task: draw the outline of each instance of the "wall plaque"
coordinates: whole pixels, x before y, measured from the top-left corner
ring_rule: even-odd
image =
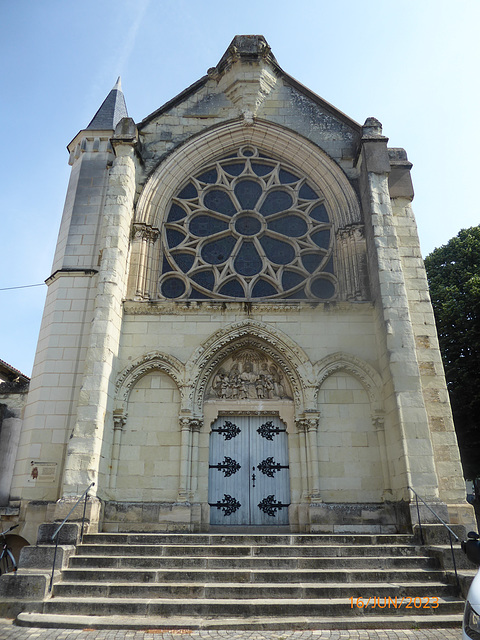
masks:
[[[28,482],[36,484],[40,483],[43,484],[53,483],[56,481],[57,471],[57,463],[55,462],[31,461],[28,472],[29,473]]]

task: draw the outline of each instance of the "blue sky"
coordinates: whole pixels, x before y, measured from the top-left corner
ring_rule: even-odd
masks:
[[[89,122],[120,74],[130,116],[138,122],[199,78],[219,60],[235,34],[261,34],[266,37],[282,69],[361,124],[371,115],[381,120],[390,146],[404,147],[414,165],[412,174],[416,194],[414,204],[423,255],[442,245],[464,228],[479,224],[477,186],[479,134],[478,117],[480,90],[478,81],[480,4],[477,0],[404,0],[400,2],[369,0],[295,0],[244,0],[238,3],[210,0],[0,0],[2,35],[0,43],[0,107],[2,137],[0,207],[1,222],[0,289],[41,283],[49,276],[70,170],[66,145]],[[46,286],[0,291],[0,357],[30,376],[46,291]]]

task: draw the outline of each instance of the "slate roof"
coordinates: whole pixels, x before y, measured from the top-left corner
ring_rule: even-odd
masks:
[[[119,77],[115,85],[106,98],[89,124],[86,129],[89,130],[114,130],[119,121],[124,117],[128,116],[124,95],[121,88],[121,81]]]

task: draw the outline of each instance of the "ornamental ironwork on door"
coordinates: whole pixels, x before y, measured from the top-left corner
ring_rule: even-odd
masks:
[[[288,525],[288,508],[290,501],[290,490],[287,433],[284,425],[277,417],[271,416],[262,417],[254,416],[231,416],[218,419],[212,427],[210,436],[209,485],[210,522],[214,525]]]

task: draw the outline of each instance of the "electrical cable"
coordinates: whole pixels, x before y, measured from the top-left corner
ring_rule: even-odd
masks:
[[[0,291],[12,290],[19,289],[34,287],[45,285],[45,283],[37,283],[39,284],[26,285],[14,287],[0,288]]]

